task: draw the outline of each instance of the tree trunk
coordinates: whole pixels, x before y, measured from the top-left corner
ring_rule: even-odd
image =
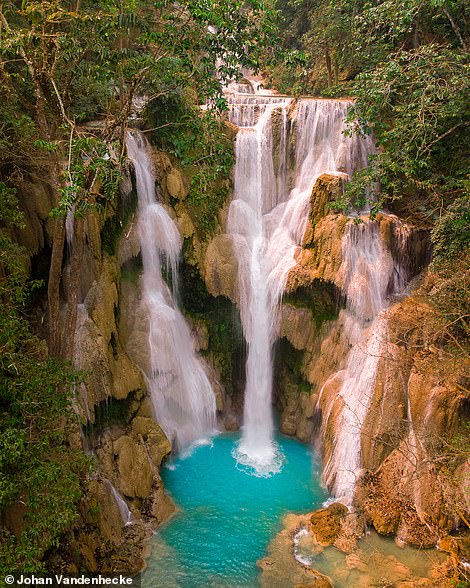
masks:
[[[48,324],[49,338],[48,340],[49,354],[54,357],[60,357],[60,286],[62,271],[62,265],[65,236],[65,218],[59,218],[55,220],[55,226],[53,238],[50,268],[48,282]]]
[[[74,353],[74,347],[77,316],[77,307],[79,300],[80,279],[82,262],[84,251],[84,225],[85,221],[83,217],[76,217],[74,220],[74,237],[72,254],[70,264],[67,303],[67,317],[63,341],[63,351],[62,355],[64,359],[72,361]]]
[[[412,44],[412,49],[416,49],[418,47],[419,43],[419,29],[418,22],[419,21],[415,20],[413,29]]]
[[[326,46],[325,49],[325,57],[326,65],[328,76],[328,87],[332,87],[332,78],[333,80],[332,71],[332,65],[330,52],[328,46]]]

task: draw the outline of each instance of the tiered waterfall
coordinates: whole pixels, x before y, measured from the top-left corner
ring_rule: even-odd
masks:
[[[243,433],[237,456],[239,461],[254,468],[261,475],[268,475],[279,467],[279,459],[273,441],[273,424],[271,410],[273,367],[272,348],[277,336],[278,309],[289,271],[295,263],[295,253],[302,239],[309,212],[309,201],[313,185],[320,174],[326,172],[343,172],[350,175],[355,169],[367,166],[367,156],[371,149],[370,142],[358,137],[347,137],[343,134],[347,110],[350,105],[349,101],[304,99],[299,101],[262,92],[245,84],[241,93],[239,85],[234,85],[232,93],[228,93],[231,122],[239,127],[236,142],[236,162],[234,174],[234,195],[228,214],[228,231],[232,235],[238,261],[238,302],[244,334],[248,346]]]
[[[149,365],[146,376],[156,417],[170,439],[174,440],[177,449],[185,448],[200,437],[215,430],[215,418],[216,408],[215,397],[201,360],[195,351],[190,329],[176,302],[179,257],[181,253],[182,240],[175,224],[162,204],[157,201],[155,191],[155,178],[148,144],[142,135],[131,131],[127,136],[127,151],[135,170],[139,210],[139,233],[143,263],[142,286],[142,302],[145,306],[149,327],[148,343],[149,347]],[[170,288],[164,278],[165,270],[169,274]]]

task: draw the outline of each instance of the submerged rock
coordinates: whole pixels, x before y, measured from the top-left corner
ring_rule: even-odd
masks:
[[[293,537],[297,529],[308,522],[305,516],[287,515],[284,519],[284,528],[270,543],[267,556],[257,563],[261,570],[261,588],[286,588],[287,586],[317,588],[333,588],[333,583],[328,577],[314,569],[297,561],[294,555],[293,542]]]

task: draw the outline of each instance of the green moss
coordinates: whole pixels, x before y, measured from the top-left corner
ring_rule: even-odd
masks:
[[[110,426],[126,426],[131,418],[135,400],[135,394],[131,393],[126,399],[119,400],[112,397],[99,403],[94,409],[95,419],[94,423],[88,423],[84,429],[85,434],[88,435],[101,431]]]
[[[138,285],[140,277],[142,273],[142,264],[140,256],[139,259],[133,259],[129,260],[122,266],[121,271],[121,280],[127,281],[134,285]]]
[[[227,392],[232,390],[234,380],[238,375],[244,352],[244,343],[238,313],[229,299],[222,297],[213,298],[208,292],[197,267],[183,261],[181,269],[180,292],[182,307],[185,313],[196,319],[201,320],[207,325],[209,340],[208,350],[202,353],[206,355],[210,355],[215,367],[219,370],[222,382]]]
[[[302,371],[304,352],[293,347],[285,337],[278,342],[275,358],[275,373],[279,373],[282,369],[287,367],[292,376],[292,380],[295,384],[300,392],[306,394],[310,394],[312,391],[312,385],[306,381]]]
[[[214,231],[217,225],[218,213],[225,203],[230,191],[231,184],[230,180],[234,163],[233,141],[234,137],[233,129],[227,126],[221,117],[208,111],[201,111],[199,105],[192,103],[187,95],[173,98],[170,104],[159,104],[158,100],[153,102],[147,113],[148,123],[151,128],[160,127],[159,133],[151,137],[157,147],[174,157],[184,176],[190,180],[190,191],[186,201],[188,212],[194,224],[197,236],[202,240],[206,240]]]
[[[337,319],[339,309],[342,304],[342,297],[340,292],[333,284],[316,280],[312,286],[298,289],[292,294],[285,296],[283,300],[286,303],[299,308],[306,308],[310,310],[318,330],[324,322]]]
[[[128,224],[131,217],[136,211],[138,202],[136,193],[134,187],[130,194],[126,194],[120,193],[116,206],[114,208],[113,213],[106,218],[101,232],[102,248],[104,252],[111,256],[115,255],[118,242]]]

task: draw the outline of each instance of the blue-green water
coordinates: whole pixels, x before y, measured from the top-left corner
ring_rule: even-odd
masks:
[[[197,447],[189,457],[177,459],[162,470],[165,486],[180,510],[155,536],[147,569],[143,578],[144,586],[155,588],[253,588],[258,586],[258,569],[255,562],[264,556],[269,542],[281,528],[283,515],[289,512],[305,512],[319,507],[327,496],[320,486],[318,465],[309,447],[289,438],[278,436],[276,441],[284,457],[281,471],[270,477],[257,477],[250,471],[238,465],[232,454],[239,436],[224,434],[213,438],[211,444]]]

